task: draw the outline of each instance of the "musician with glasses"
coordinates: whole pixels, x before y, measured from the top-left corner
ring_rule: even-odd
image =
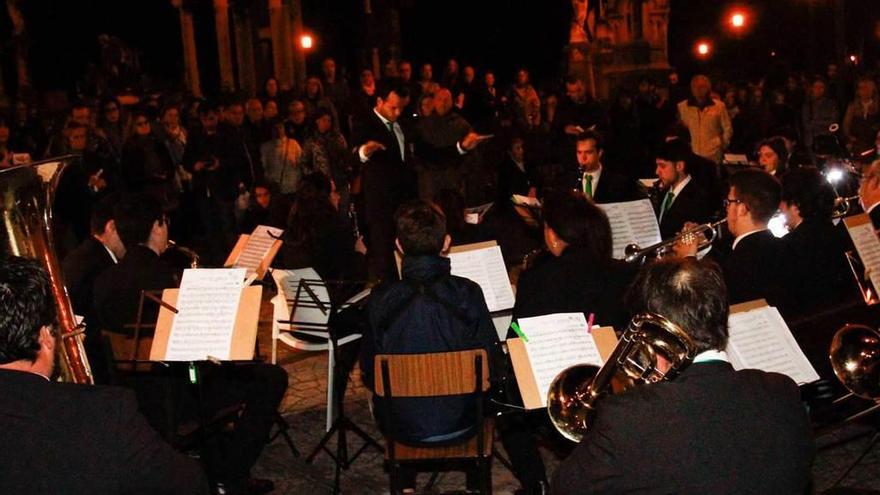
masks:
[[[695,360],[673,380],[642,386],[598,400],[595,420],[576,450],[557,468],[552,485],[553,495],[620,493],[803,493],[810,479],[810,468],[815,452],[809,421],[796,384],[784,375],[756,370],[734,371],[727,356],[729,302],[723,278],[716,264],[691,258],[660,261],[645,268],[636,280],[627,300],[635,313],[651,312],[663,315],[689,335],[696,348]],[[670,364],[659,356],[659,371],[667,372]]]
[[[117,493],[170,494],[208,494],[208,489],[203,472],[195,461],[176,452],[161,440],[138,411],[135,397],[131,392],[117,388],[57,383],[52,382],[56,346],[60,345],[53,327],[56,322],[56,310],[48,274],[36,261],[15,257],[4,257],[0,262],[0,345],[0,446],[0,494],[113,494]]]
[[[770,305],[778,307],[783,314],[795,307],[792,291],[792,262],[784,244],[768,230],[768,223],[777,211],[781,198],[781,186],[778,180],[765,171],[756,169],[746,169],[735,173],[730,178],[729,190],[725,201],[727,226],[733,239],[730,250],[713,248],[711,255],[721,266],[731,303],[734,304],[764,298]],[[697,242],[686,240],[675,245],[675,251],[680,256],[692,256],[696,254]]]

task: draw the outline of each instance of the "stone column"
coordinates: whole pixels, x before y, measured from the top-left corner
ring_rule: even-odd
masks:
[[[182,0],[173,0],[172,3],[174,7],[178,9],[180,21],[185,84],[190,93],[197,97],[201,97],[200,79],[197,58],[197,53],[194,32],[193,16],[192,12],[183,7]]]
[[[290,77],[287,60],[289,51],[288,50],[289,38],[287,35],[287,15],[282,0],[268,0],[272,46],[273,62],[273,71],[281,89],[289,89],[290,85]]]
[[[213,0],[218,48],[218,55],[221,89],[226,90],[235,90],[235,85],[232,61],[232,53],[230,36],[229,31],[229,5],[228,0]]]
[[[12,40],[12,45],[14,52],[14,58],[16,70],[18,89],[18,94],[21,95],[30,88],[30,82],[28,66],[28,40],[26,31],[25,20],[19,8],[19,1],[15,0],[7,0],[7,10],[13,25]]]
[[[235,10],[233,21],[236,44],[236,57],[238,68],[239,87],[244,90],[250,93],[254,92],[257,86],[255,70],[255,53],[253,41],[253,32],[251,19],[248,10],[245,8]]]
[[[301,90],[305,87],[306,73],[305,52],[301,45],[300,40],[304,32],[303,28],[301,0],[289,0],[290,14],[290,26],[292,34],[292,39],[289,45],[292,49],[292,62],[293,86],[296,90]]]

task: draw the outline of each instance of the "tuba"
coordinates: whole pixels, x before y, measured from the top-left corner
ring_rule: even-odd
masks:
[[[72,305],[63,281],[62,273],[53,246],[51,206],[62,174],[75,155],[68,155],[24,166],[14,167],[0,172],[0,189],[2,193],[2,215],[3,219],[2,238],[3,250],[6,254],[39,260],[48,273],[57,310],[60,366],[63,379],[69,382],[84,384],[94,383],[83,345],[83,327],[76,322]]]
[[[564,437],[578,443],[590,427],[593,419],[597,400],[608,392],[612,379],[616,377],[622,378],[626,385],[637,383],[654,383],[672,378],[692,362],[696,354],[695,347],[690,337],[677,325],[660,315],[652,313],[643,313],[633,317],[605,364],[600,368],[590,365],[576,365],[563,370],[551,383],[547,400],[547,409],[553,425]],[[665,372],[658,369],[658,355],[670,362],[670,369]]]

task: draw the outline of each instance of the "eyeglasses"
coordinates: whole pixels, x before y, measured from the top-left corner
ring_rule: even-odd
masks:
[[[745,202],[743,201],[738,199],[732,198],[726,198],[723,200],[723,204],[724,208],[728,207],[732,204],[741,204]]]

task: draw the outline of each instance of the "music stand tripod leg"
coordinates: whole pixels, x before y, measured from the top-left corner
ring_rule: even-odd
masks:
[[[834,488],[838,486],[842,481],[846,479],[852,470],[861,463],[861,462],[874,448],[880,438],[880,431],[876,431],[872,437],[868,444],[860,455],[834,483],[831,487]]]

